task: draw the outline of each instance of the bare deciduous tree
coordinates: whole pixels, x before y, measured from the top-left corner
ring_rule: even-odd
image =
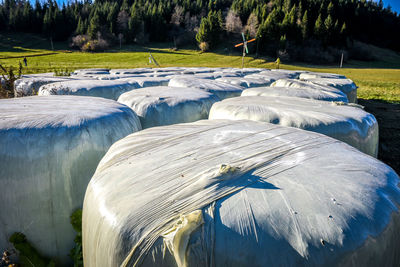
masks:
[[[198,28],[199,24],[199,19],[195,16],[191,16],[189,12],[186,12],[184,20],[185,28],[186,31],[190,31],[190,32],[194,31]]]
[[[178,5],[176,7],[175,5],[174,11],[171,17],[171,24],[174,24],[178,26],[183,22],[184,18],[184,8]]]
[[[122,32],[126,31],[128,29],[129,17],[128,13],[124,10],[123,10],[119,12],[117,18],[117,22],[119,31]]]
[[[250,35],[251,38],[255,38],[257,34],[258,28],[259,27],[258,20],[257,16],[253,13],[252,12],[248,19],[245,28],[245,32]]]
[[[227,32],[238,33],[242,32],[243,28],[243,26],[239,16],[233,11],[231,10],[229,10],[225,20],[225,25]]]

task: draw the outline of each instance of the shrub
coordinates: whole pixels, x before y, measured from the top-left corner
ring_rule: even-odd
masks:
[[[87,52],[95,52],[102,51],[106,50],[109,46],[108,42],[105,40],[100,38],[97,40],[91,40],[86,43],[82,46],[81,50]]]
[[[209,44],[206,42],[202,42],[199,44],[199,48],[200,48],[202,52],[205,52],[209,50]]]
[[[89,40],[89,37],[86,35],[78,35],[74,37],[73,36],[71,42],[70,47],[77,49],[81,49],[85,43]]]
[[[18,96],[15,90],[15,88],[14,84],[17,79],[21,78],[22,74],[22,70],[23,68],[21,62],[19,64],[18,70],[16,75],[12,66],[11,66],[7,68],[5,67],[0,64],[0,70],[2,78],[1,77],[0,86],[0,98],[9,98],[16,97]]]

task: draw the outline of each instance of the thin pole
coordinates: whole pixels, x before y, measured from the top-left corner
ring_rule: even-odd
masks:
[[[343,64],[343,56],[344,58],[343,52],[341,56],[340,68],[342,68]]]
[[[244,68],[244,64],[245,50],[245,45],[243,45],[243,49],[242,62],[242,70]]]

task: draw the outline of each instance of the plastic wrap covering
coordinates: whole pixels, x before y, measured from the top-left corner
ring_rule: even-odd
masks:
[[[148,77],[167,77],[175,75],[181,75],[181,73],[179,72],[152,72],[154,73],[150,73],[142,74]]]
[[[91,77],[98,80],[113,80],[129,78],[136,77],[146,77],[145,75],[139,74],[117,74],[113,75],[107,74],[103,74],[99,75],[93,75],[89,76]]]
[[[258,73],[259,75],[264,76],[269,78],[271,77],[277,79],[285,79],[283,78],[292,79],[296,79],[299,77],[300,73],[301,72],[295,71],[293,71],[276,69],[274,70],[265,70]]]
[[[347,97],[345,93],[344,93],[340,90],[329,86],[325,86],[311,83],[311,82],[304,81],[293,79],[280,79],[282,80],[278,80],[271,84],[271,87],[289,87],[299,89],[310,92],[321,92],[321,94],[326,95],[332,95],[331,99],[326,99],[324,100],[345,102],[345,103],[349,102]],[[321,100],[320,98],[317,99]]]
[[[186,69],[182,70],[182,74],[195,74],[206,73],[210,73],[215,71],[216,70],[212,68],[200,67],[198,68],[184,68]]]
[[[71,80],[71,78],[49,77],[45,77],[35,76],[37,77],[22,78],[15,81],[15,89],[19,96],[29,96],[35,94],[39,91],[39,88],[43,85],[56,82],[66,81]]]
[[[208,118],[209,111],[214,102],[220,101],[220,99],[214,95],[199,89],[178,87],[180,88],[159,86],[160,87],[150,87],[131,91],[123,94],[119,97],[118,102],[122,103],[132,108],[139,117],[143,128],[187,122],[191,122]]]
[[[168,84],[170,80],[170,78],[164,77],[133,77],[129,78],[124,78],[119,80],[124,81],[135,83],[136,83],[141,87],[145,87],[164,86],[168,86]]]
[[[240,77],[245,76],[240,73],[231,73],[219,71],[217,71],[213,73],[215,79],[219,78],[228,77]]]
[[[241,96],[284,96],[311,99],[326,101],[335,101],[346,100],[340,92],[339,94],[328,91],[317,90],[312,88],[305,88],[283,87],[259,87],[257,88],[251,88],[247,89],[242,92]]]
[[[140,87],[138,83],[114,80],[80,80],[78,81],[72,81],[60,82],[44,85],[39,89],[39,95],[70,95],[89,96],[93,96],[106,98],[110,99],[117,100],[119,96],[123,93]]]
[[[114,144],[100,163],[86,191],[83,213],[83,249],[85,266],[315,266],[395,266],[399,264],[400,234],[398,230],[400,219],[397,207],[400,201],[399,178],[390,167],[340,141],[315,133],[289,127],[250,121],[211,121],[192,123],[150,128],[131,135]]]
[[[377,157],[379,138],[379,131],[377,121],[373,115],[364,111],[361,107],[353,104],[337,104],[334,102],[329,102],[300,98],[272,96],[265,97],[257,96],[248,96],[231,98],[214,104],[211,109],[209,119],[215,119],[250,120],[266,122],[299,128],[327,135],[344,142],[372,156]]]
[[[205,79],[189,78],[180,78],[172,78],[167,86],[174,87],[183,87],[196,88],[204,90],[214,94],[220,98],[223,99],[231,97],[240,96],[244,88],[240,86],[222,82],[211,80]]]
[[[93,68],[91,69],[80,69],[73,72],[73,75],[83,76],[90,75],[106,74],[110,74],[109,71],[109,69],[99,68]]]
[[[141,128],[139,120],[132,110],[125,106],[114,101],[98,98],[70,96],[37,96],[13,99],[0,100],[0,183],[2,188],[0,206],[0,252],[13,246],[7,242],[11,234],[15,232],[23,232],[31,243],[42,253],[59,261],[57,265],[65,265],[70,263],[68,255],[73,246],[75,233],[70,223],[69,217],[75,209],[82,207],[86,187],[100,160],[113,143],[123,137]]]
[[[297,70],[293,70],[277,69],[271,69],[272,72],[284,73],[292,76],[289,77],[293,79],[298,79],[301,73],[305,73],[306,71]]]
[[[214,80],[216,78],[214,72],[210,73],[198,73],[194,74],[195,78],[208,79]]]
[[[347,95],[348,100],[352,103],[356,103],[357,101],[357,87],[353,81],[349,79],[339,79],[319,78],[312,78],[305,80],[316,84],[326,86],[328,86],[336,88],[340,90]]]
[[[229,83],[232,84],[237,85],[248,88],[253,87],[257,87],[266,86],[270,85],[271,82],[264,79],[258,78],[237,77],[236,77],[222,77],[224,78],[219,78],[215,80],[218,81]]]
[[[136,74],[140,74],[153,72],[154,71],[150,68],[137,68],[133,69],[111,69],[109,72],[110,74],[117,75]]]
[[[163,68],[152,68],[152,71],[155,72],[173,72],[178,73],[178,72],[180,73],[186,69],[185,67],[167,67]]]
[[[301,79],[308,80],[306,79],[321,78],[338,79],[346,79],[346,77],[342,75],[329,73],[323,73],[307,72],[303,72],[305,73],[301,73],[299,77]]]
[[[296,75],[291,73],[276,72],[268,71],[265,71],[245,76],[247,78],[254,78],[263,79],[272,83],[273,82],[280,79],[290,79],[294,77],[296,77]]]

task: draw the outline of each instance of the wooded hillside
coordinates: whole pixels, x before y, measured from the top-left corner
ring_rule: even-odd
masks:
[[[89,51],[103,50],[118,43],[139,43],[172,41],[178,46],[194,43],[203,44],[202,49],[212,49],[217,46],[230,47],[232,42],[241,41],[240,33],[244,31],[248,38],[258,38],[252,49],[259,53],[304,60],[315,58],[329,61],[330,57],[345,50],[351,52],[353,57],[368,57],[361,46],[354,48],[354,40],[400,51],[400,16],[389,8],[384,8],[382,1],[378,3],[364,0],[193,0],[157,0],[89,1],[70,3],[59,6],[52,0],[42,4],[37,0],[33,6],[27,0],[4,0],[0,7],[0,31],[9,31],[39,33],[55,40],[70,40],[72,46]]]

